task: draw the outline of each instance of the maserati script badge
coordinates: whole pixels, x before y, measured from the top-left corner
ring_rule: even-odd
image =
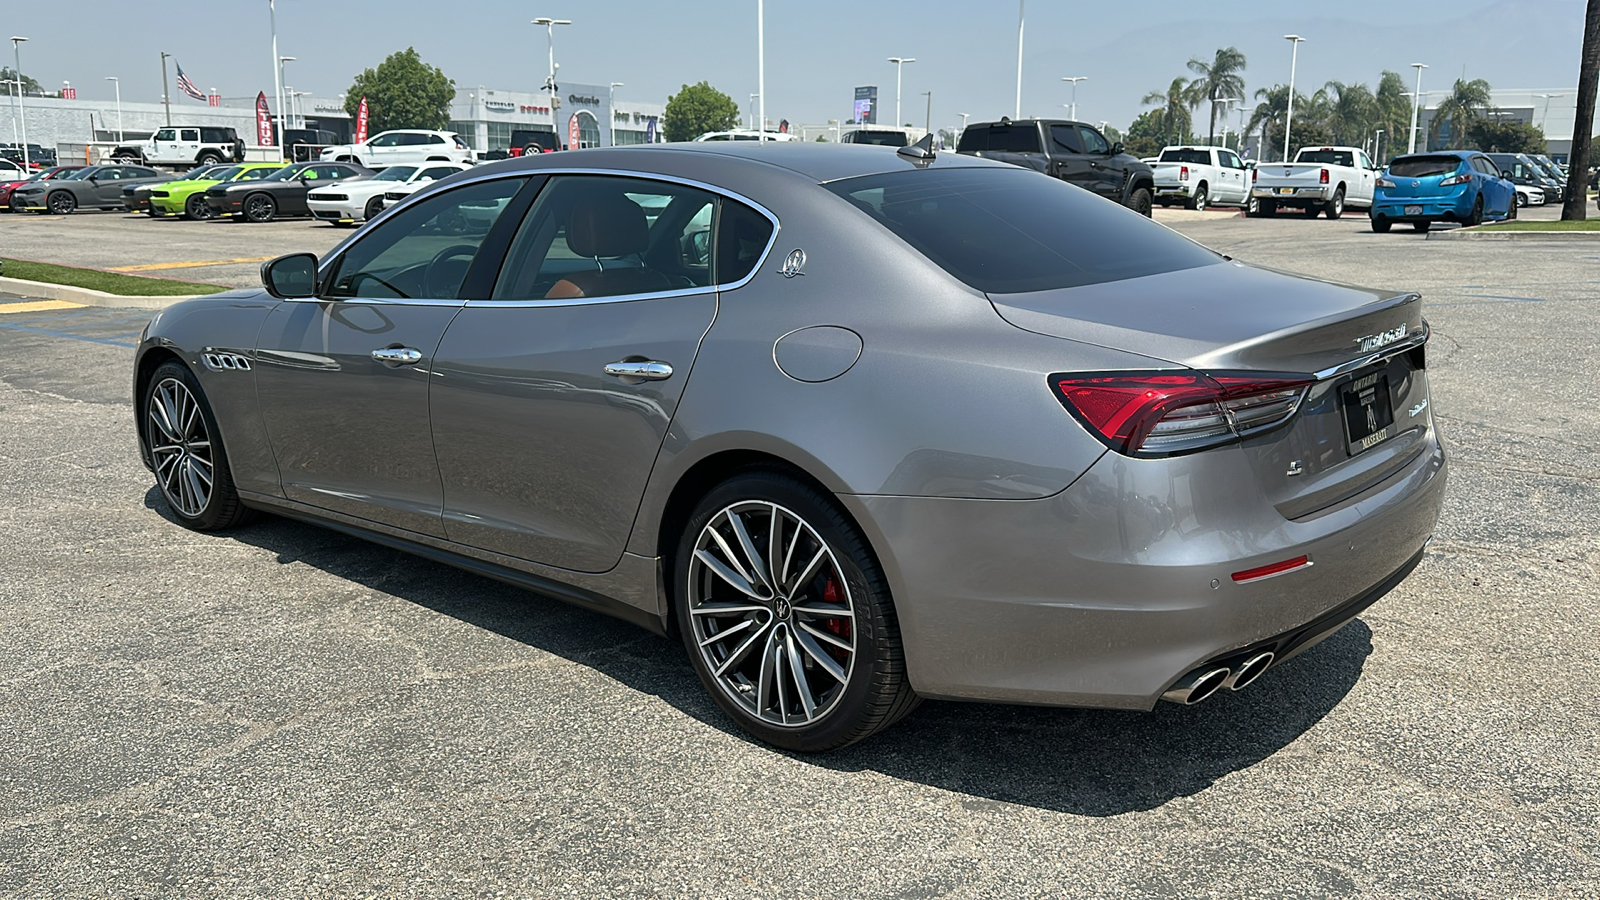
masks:
[[[1409,332],[1406,325],[1402,324],[1394,328],[1377,334],[1360,337],[1353,341],[1359,345],[1361,352],[1369,352],[1388,345],[1405,338]]]

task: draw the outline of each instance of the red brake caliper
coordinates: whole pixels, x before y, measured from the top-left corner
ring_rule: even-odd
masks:
[[[825,629],[847,641],[851,639],[851,627],[850,620],[845,618],[831,618],[823,621]],[[838,605],[842,604],[839,588],[834,578],[830,576],[827,580],[823,594],[823,600],[828,603]],[[844,650],[830,645],[826,648],[830,655],[843,666],[848,663],[848,655]]]

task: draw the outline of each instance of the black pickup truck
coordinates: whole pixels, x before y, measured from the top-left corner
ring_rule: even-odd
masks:
[[[971,124],[963,131],[956,152],[1005,162],[1032,169],[1069,182],[1128,207],[1146,216],[1151,214],[1154,181],[1151,167],[1124,152],[1123,144],[1108,142],[1098,129],[1084,123],[1066,120],[1032,119],[1014,121],[1003,117],[999,122]]]

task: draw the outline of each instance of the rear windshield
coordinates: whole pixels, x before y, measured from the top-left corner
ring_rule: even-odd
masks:
[[[958,146],[958,152],[996,151],[1001,152],[1041,152],[1038,127],[1032,123],[1003,125],[977,126],[964,130]]]
[[[1158,162],[1173,162],[1195,164],[1210,164],[1210,151],[1194,149],[1172,149],[1163,151]]]
[[[1020,168],[954,168],[888,173],[843,180],[826,185],[961,281],[984,293],[1020,293],[1103,283],[1197,267],[1222,261],[1218,255],[1139,215],[1073,185]]]
[[[849,142],[857,144],[869,144],[886,146],[903,147],[909,144],[908,135],[903,132],[895,131],[852,131]]]
[[[1311,163],[1349,167],[1354,167],[1354,157],[1352,152],[1324,149],[1322,150],[1304,150],[1296,157],[1296,162],[1305,163]]]
[[[1453,173],[1460,167],[1462,159],[1452,156],[1420,156],[1395,159],[1389,167],[1392,176],[1416,178]]]

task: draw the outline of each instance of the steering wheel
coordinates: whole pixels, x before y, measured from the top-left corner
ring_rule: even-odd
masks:
[[[463,282],[472,257],[477,253],[478,247],[474,245],[459,244],[447,247],[435,254],[428,264],[423,276],[424,297],[446,299],[456,297]],[[455,263],[450,261],[463,257],[466,263]]]

